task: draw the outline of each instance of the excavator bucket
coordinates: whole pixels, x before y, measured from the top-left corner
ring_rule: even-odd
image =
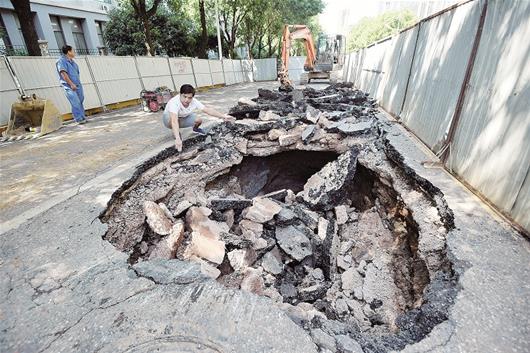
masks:
[[[11,113],[6,134],[8,136],[22,135],[28,132],[38,132],[41,136],[59,129],[62,125],[62,120],[59,111],[51,101],[46,99],[41,99],[34,96],[30,97],[20,98],[18,102],[12,104],[11,109]]]

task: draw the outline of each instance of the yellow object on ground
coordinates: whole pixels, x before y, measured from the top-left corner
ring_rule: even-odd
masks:
[[[11,113],[6,132],[7,137],[8,136],[22,135],[29,132],[38,132],[41,136],[59,129],[62,125],[62,120],[59,112],[52,101],[38,98],[34,96],[32,97],[20,98],[18,102],[12,104]]]

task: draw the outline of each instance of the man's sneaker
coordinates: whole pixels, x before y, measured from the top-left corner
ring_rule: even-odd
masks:
[[[207,135],[207,134],[204,130],[199,127],[193,127],[193,132],[194,132],[201,135]]]

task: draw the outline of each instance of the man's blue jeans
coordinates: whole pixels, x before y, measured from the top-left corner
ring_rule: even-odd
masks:
[[[64,87],[65,92],[66,96],[72,107],[72,114],[76,123],[85,119],[85,113],[83,105],[84,97],[83,89],[80,83],[75,91],[68,87]]]

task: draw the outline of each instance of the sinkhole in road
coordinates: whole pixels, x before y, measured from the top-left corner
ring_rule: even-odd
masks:
[[[141,219],[140,228],[111,227],[105,237],[123,251],[128,244],[131,263],[159,258],[175,258],[199,263],[203,272],[228,288],[245,290],[268,298],[311,334],[316,344],[325,335],[337,341],[339,336],[358,341],[366,352],[382,352],[403,347],[422,338],[437,324],[445,320],[456,291],[455,276],[446,253],[445,236],[447,231],[432,199],[401,170],[392,182],[387,175],[358,160],[358,150],[340,154],[334,151],[310,151],[293,150],[264,156],[246,156],[232,164],[228,163],[215,171],[208,177],[201,177],[201,164],[211,161],[211,155],[199,153],[175,167],[175,162],[159,162],[163,167],[152,167],[136,180],[147,188],[137,192],[128,188],[109,207],[128,209],[127,215],[136,214]],[[156,192],[163,184],[154,171],[171,174],[173,184],[162,193]],[[123,213],[115,210],[104,221],[116,225]],[[407,204],[403,197],[404,189],[416,194],[414,204]],[[422,214],[421,226],[415,218],[415,209],[426,209],[432,219]],[[394,189],[396,182],[402,184],[400,192]]]

